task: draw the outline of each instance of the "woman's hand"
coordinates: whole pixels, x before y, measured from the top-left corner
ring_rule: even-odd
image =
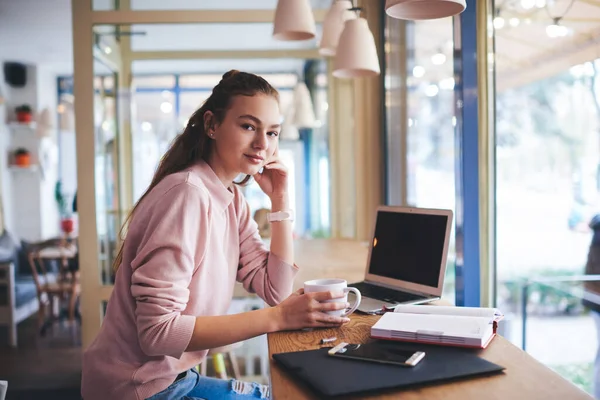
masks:
[[[349,306],[346,302],[342,301],[327,303],[321,303],[322,301],[340,298],[344,298],[345,293],[341,292],[322,292],[304,293],[304,289],[300,289],[294,293],[278,305],[274,307],[278,314],[278,330],[291,330],[314,327],[338,327],[351,320],[349,318],[326,314],[325,311],[343,310]]]
[[[254,178],[263,192],[272,200],[277,199],[281,199],[287,197],[288,185],[288,171],[286,166],[280,161],[278,150],[276,150],[273,157],[265,164],[262,173],[258,173],[254,175]]]

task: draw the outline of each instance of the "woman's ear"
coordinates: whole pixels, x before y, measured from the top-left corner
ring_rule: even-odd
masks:
[[[212,136],[213,138],[215,133],[214,118],[214,114],[210,111],[206,111],[203,116],[204,120],[204,127],[206,134],[212,138]]]

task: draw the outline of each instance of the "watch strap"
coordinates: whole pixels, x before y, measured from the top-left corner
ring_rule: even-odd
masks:
[[[294,219],[294,214],[293,210],[285,210],[283,211],[279,211],[267,214],[267,218],[269,222],[286,221],[286,220],[293,221]]]

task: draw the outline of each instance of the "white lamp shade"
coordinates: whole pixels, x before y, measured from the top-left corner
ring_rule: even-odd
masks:
[[[60,126],[59,126],[61,131],[71,132],[74,131],[74,114],[71,105],[65,105],[65,107],[60,115],[59,120]]]
[[[37,121],[38,122],[37,127],[37,133],[39,137],[50,136],[50,130],[53,126],[52,118],[49,109],[45,107],[38,116]]]
[[[335,58],[333,75],[338,78],[347,78],[375,76],[380,74],[380,68],[377,51],[373,35],[368,26],[367,21],[363,18],[354,19],[346,21],[344,29],[340,37]]]
[[[313,14],[308,0],[278,0],[276,9],[273,33],[273,37],[278,40],[287,41],[309,40],[315,37],[316,28]]]
[[[443,18],[453,16],[458,14],[466,9],[466,0],[386,0],[385,11],[390,17],[398,19],[413,20],[425,20]]]
[[[44,108],[39,115],[38,120],[38,125],[45,126],[43,127],[51,128],[53,125],[52,118],[50,112],[48,108]]]
[[[356,18],[356,14],[348,10],[353,7],[350,0],[340,0],[333,2],[324,19],[322,36],[319,46],[319,54],[326,56],[333,56],[335,55],[340,36],[343,30],[345,21],[347,20]]]
[[[280,139],[291,140],[298,140],[300,136],[298,129],[292,122],[293,112],[288,112],[283,121],[280,134]]]
[[[298,128],[313,128],[316,124],[316,118],[310,93],[305,83],[301,81],[296,86],[294,89],[293,110],[293,118],[291,123]]]

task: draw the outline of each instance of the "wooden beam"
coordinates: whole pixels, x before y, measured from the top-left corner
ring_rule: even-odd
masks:
[[[94,11],[92,14],[92,22],[95,24],[164,24],[187,23],[270,23],[274,22],[275,10],[258,10],[254,9],[252,10],[127,10],[105,11]],[[324,21],[325,15],[328,10],[324,9],[317,9],[312,11],[317,24]]]
[[[287,58],[310,59],[315,59],[321,57],[317,49],[302,49],[298,50],[218,50],[196,51],[133,51],[130,54],[132,60],[164,60],[217,59],[260,59]]]

